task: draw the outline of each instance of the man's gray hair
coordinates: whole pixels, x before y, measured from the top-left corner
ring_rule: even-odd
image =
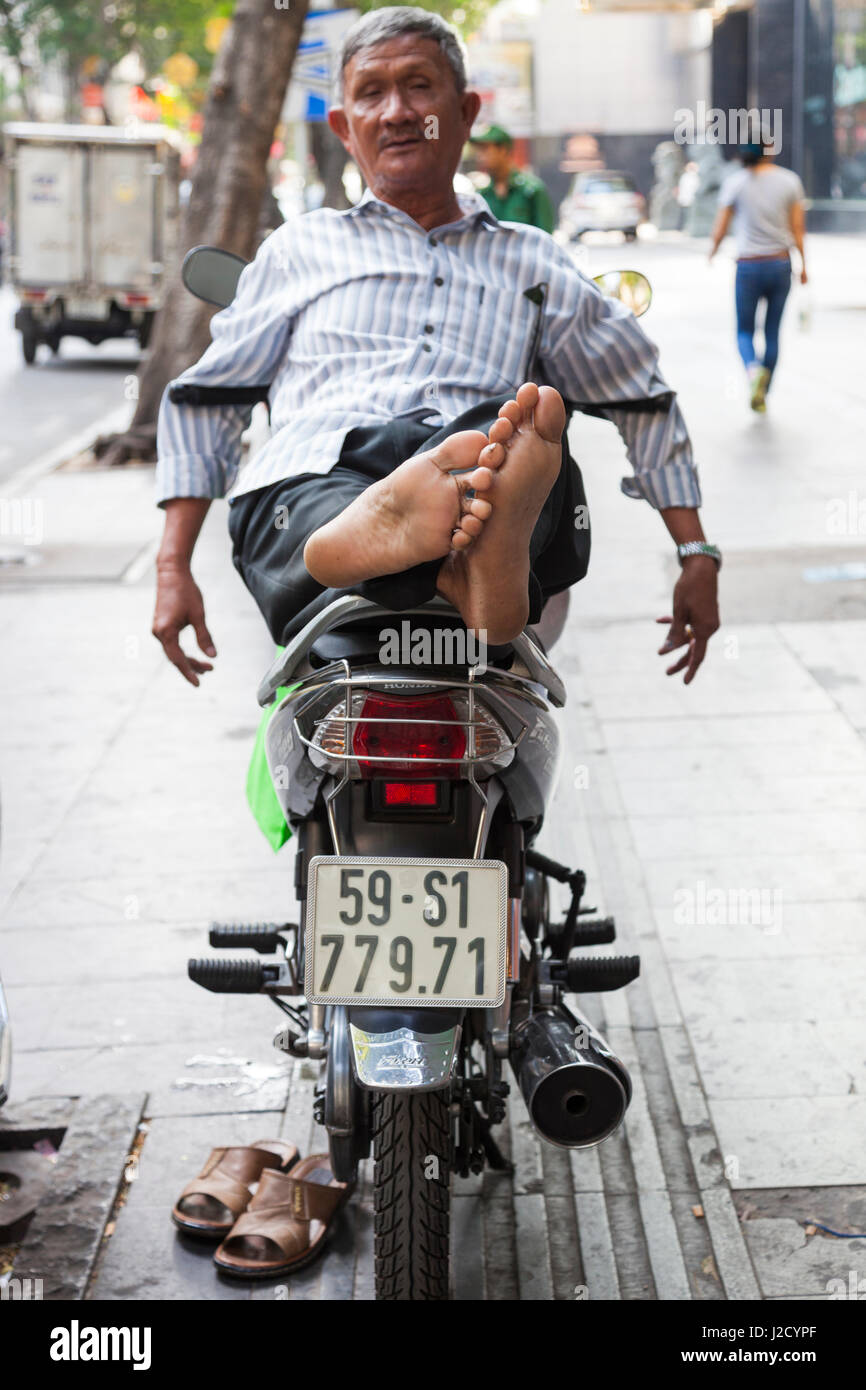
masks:
[[[461,94],[465,91],[467,81],[464,51],[456,32],[439,14],[412,6],[389,6],[367,12],[347,31],[342,44],[336,84],[336,93],[339,100],[343,98],[343,77],[346,66],[360,52],[380,43],[410,34],[437,42],[452,70],[457,90]]]

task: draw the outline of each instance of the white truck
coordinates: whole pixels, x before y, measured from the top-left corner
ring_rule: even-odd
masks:
[[[109,338],[133,335],[144,349],[176,253],[178,226],[179,141],[172,130],[141,124],[123,128],[11,122],[3,127],[7,168],[10,175],[9,198],[8,278],[20,301],[14,324],[20,330],[25,363],[34,363],[39,343],[46,343],[56,354],[63,336],[77,336],[95,344]]]

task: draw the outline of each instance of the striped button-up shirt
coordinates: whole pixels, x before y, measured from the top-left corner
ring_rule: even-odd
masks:
[[[623,491],[659,507],[700,505],[700,494],[689,438],[675,398],[658,371],[657,350],[628,309],[601,293],[545,232],[498,221],[478,195],[460,196],[461,219],[428,232],[403,212],[368,194],[345,213],[323,208],[287,223],[268,237],[241,276],[233,304],[213,316],[209,349],[178,381],[209,387],[270,385],[271,436],[241,468],[241,435],[249,423],[252,406],[174,404],[164,395],[158,427],[157,498],[237,496],[295,475],[327,472],[336,464],[347,431],[409,414],[446,424],[480,400],[514,390],[536,362],[534,379],[551,383],[570,403],[616,422],[634,473],[621,481]]]

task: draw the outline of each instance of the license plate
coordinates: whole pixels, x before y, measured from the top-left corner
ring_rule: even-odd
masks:
[[[504,1000],[506,960],[507,868],[499,861],[319,856],[310,861],[305,936],[305,995],[309,1003],[328,1004],[495,1007]]]
[[[108,317],[109,310],[107,301],[92,299],[70,299],[65,301],[65,313],[68,318],[77,319],[92,319],[103,320]]]

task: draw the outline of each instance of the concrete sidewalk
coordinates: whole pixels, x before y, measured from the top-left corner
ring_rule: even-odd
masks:
[[[455,1297],[667,1299],[828,1297],[830,1280],[866,1276],[866,1242],[805,1233],[810,1218],[839,1231],[866,1231],[863,930],[866,923],[866,582],[851,578],[812,583],[803,572],[861,558],[865,533],[849,523],[865,496],[860,465],[866,423],[855,360],[866,304],[856,246],[813,238],[814,317],[808,334],[789,322],[767,417],[752,417],[743,402],[725,269],[708,273],[695,247],[674,242],[590,248],[592,273],[624,260],[648,269],[657,293],[646,327],[660,345],[666,377],[680,390],[703,475],[706,531],[725,551],[723,629],[693,687],[666,678],[656,652],[676,570],[664,530],[651,511],[617,492],[625,464],[616,432],[597,421],[576,420],[572,442],[587,479],[593,518],[593,569],[574,594],[569,629],[555,660],[569,683],[564,776],[540,847],[588,870],[588,900],[619,917],[621,949],[642,952],[641,981],[588,1007],[633,1071],[636,1095],[624,1130],[596,1151],[569,1156],[535,1140],[517,1096],[505,1140],[516,1173],[455,1184]],[[140,1153],[91,1289],[96,1298],[372,1297],[370,1184],[362,1183],[326,1259],[285,1287],[239,1288],[217,1280],[206,1253],[175,1239],[167,1210],[213,1145],[287,1134],[306,1151],[325,1144],[310,1119],[313,1067],[288,1061],[269,1046],[280,1016],[265,1000],[209,996],[186,981],[186,957],[205,953],[208,921],[291,919],[292,845],[274,857],[248,813],[242,786],[258,712],[253,692],[272,651],[264,626],[230,565],[223,504],[211,509],[196,568],[220,658],[198,692],[184,685],[149,636],[152,582],[147,562],[160,519],[150,504],[150,471],[53,473],[31,487],[45,524],[41,564],[1,570],[0,768],[3,798],[0,964],[16,1031],[13,1107],[28,1097],[147,1093]]]

